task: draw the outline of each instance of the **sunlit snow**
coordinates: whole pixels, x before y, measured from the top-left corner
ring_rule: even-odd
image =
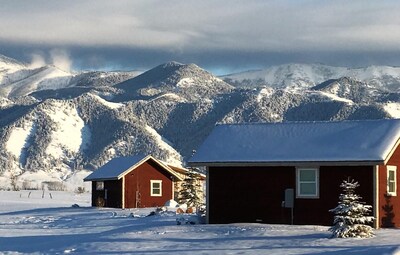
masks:
[[[123,106],[125,105],[122,103],[116,103],[110,102],[104,99],[97,95],[91,94],[90,95],[92,96],[104,105],[108,107],[109,108],[113,109],[117,109]]]
[[[30,136],[34,131],[34,126],[33,121],[29,121],[25,122],[23,127],[16,127],[12,129],[10,136],[6,144],[6,149],[11,153],[17,158],[20,159],[24,149],[28,147],[28,141]]]
[[[184,78],[180,80],[176,85],[178,87],[184,88],[187,87],[192,86],[190,85],[194,84],[194,79],[192,78]]]
[[[172,93],[167,93],[160,95],[153,99],[149,100],[149,102],[151,102],[162,98],[166,98],[174,101],[182,103],[187,101],[187,100],[176,94]]]
[[[335,101],[343,102],[349,105],[353,105],[355,103],[352,100],[337,96],[337,95],[321,91],[318,91],[318,93]]]
[[[269,87],[264,87],[266,88],[262,88],[259,93],[257,97],[257,101],[259,102],[264,98],[271,96],[274,92],[274,89]]]
[[[1,87],[1,93],[6,96],[18,96],[27,95],[32,92],[37,90],[52,89],[67,87],[73,74],[63,71],[53,66],[47,66],[36,70],[23,70],[19,72],[12,73],[9,75],[11,79],[9,82]]]
[[[396,118],[400,118],[400,103],[393,102],[389,102],[383,106],[385,111],[389,114],[390,114],[391,117]]]
[[[54,156],[55,157],[61,157],[64,153],[64,148],[72,152],[77,152],[81,149],[85,149],[90,140],[90,131],[83,121],[79,116],[77,109],[67,104],[54,101],[51,109],[45,109],[46,113],[50,116],[53,121],[57,123],[58,127],[52,134],[52,139],[49,145],[46,150],[46,153]]]
[[[272,255],[279,254],[364,254],[368,255],[377,254],[400,254],[400,229],[381,229],[375,231],[376,237],[364,239],[354,238],[330,238],[331,234],[326,226],[298,226],[249,223],[198,225],[183,224],[177,225],[177,218],[191,216],[187,215],[176,215],[175,208],[170,208],[166,211],[157,213],[153,216],[148,216],[155,208],[130,209],[94,208],[90,207],[90,193],[79,194],[68,192],[32,190],[34,191],[23,190],[18,192],[0,191],[0,254],[162,254],[267,254]],[[246,213],[246,208],[237,207],[239,213]]]
[[[153,136],[156,140],[158,142],[159,148],[163,149],[170,152],[170,156],[169,158],[164,161],[166,161],[171,164],[178,166],[182,165],[181,164],[180,158],[181,158],[180,154],[169,144],[168,145],[168,141],[163,138],[157,131],[150,127],[151,126],[146,125],[146,129],[149,133],[153,135]]]

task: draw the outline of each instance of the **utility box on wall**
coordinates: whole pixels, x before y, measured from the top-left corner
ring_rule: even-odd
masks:
[[[285,189],[285,194],[284,207],[287,208],[293,208],[294,206],[294,189]]]

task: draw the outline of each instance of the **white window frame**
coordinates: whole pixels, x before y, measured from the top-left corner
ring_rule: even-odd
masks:
[[[387,168],[387,195],[392,196],[397,196],[397,167],[392,165],[388,165]],[[389,190],[390,186],[390,182],[393,182],[394,184],[394,191],[391,191]],[[393,172],[394,174],[394,180],[389,180],[390,172]]]
[[[161,197],[162,195],[162,180],[150,180],[150,195],[154,197]],[[154,193],[154,184],[159,184],[160,193],[158,194]]]
[[[313,198],[311,199],[319,198],[319,168],[315,167],[298,167],[300,168],[296,168],[296,198]],[[300,178],[300,172],[306,170],[311,170],[315,171],[315,181],[309,182],[311,181],[301,181]],[[315,183],[315,194],[302,194],[300,193],[301,191],[300,187],[302,183]]]
[[[104,190],[104,181],[96,181],[96,190]]]

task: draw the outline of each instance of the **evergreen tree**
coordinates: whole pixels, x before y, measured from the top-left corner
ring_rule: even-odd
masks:
[[[193,169],[189,168],[187,173],[186,176],[181,185],[181,189],[179,193],[178,200],[179,204],[185,204],[189,207],[196,207],[196,208],[202,205],[203,204],[203,200],[201,196],[202,192],[201,191],[201,183],[197,180],[199,180],[199,173]]]
[[[328,211],[335,213],[334,219],[333,226],[328,230],[332,232],[332,237],[338,237],[342,238],[353,237],[358,237],[365,238],[374,236],[373,230],[371,226],[367,225],[368,223],[372,223],[375,218],[371,216],[367,216],[371,210],[372,206],[368,205],[360,201],[361,197],[355,193],[355,189],[359,186],[358,182],[354,182],[354,180],[348,181],[344,180],[340,186],[343,190],[343,194],[340,194],[339,199],[340,200],[337,207]]]

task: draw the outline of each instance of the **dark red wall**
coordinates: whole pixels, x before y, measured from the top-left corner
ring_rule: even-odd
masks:
[[[114,180],[110,181],[104,181],[104,190],[96,190],[96,183],[94,180],[92,183],[92,206],[99,206],[96,201],[100,200],[104,200],[104,206],[107,207],[118,208],[122,208],[122,181],[120,180]],[[107,190],[107,200],[105,197],[105,190]]]
[[[400,166],[400,148],[397,148],[389,160],[387,165],[392,165],[397,166],[397,196],[386,196],[387,190],[387,170],[386,166],[379,166],[379,204],[380,212],[379,210],[380,226],[383,227],[400,227]]]
[[[152,160],[150,159],[132,171],[125,175],[125,208],[136,208],[136,191],[139,190],[140,194],[140,202],[138,203],[138,207],[153,207],[164,206],[165,202],[173,198],[172,183],[172,175],[157,164]],[[150,180],[162,180],[162,197],[155,197],[150,195]]]
[[[208,172],[209,176],[209,201],[209,223],[253,222],[276,223],[290,223],[290,209],[281,207],[284,196],[285,189],[290,188],[296,189],[295,185],[296,181],[295,167],[210,167]],[[320,197],[317,199],[306,199],[296,198],[294,205],[294,224],[305,224],[332,225],[333,219],[333,214],[328,210],[336,207],[341,190],[339,186],[342,181],[350,177],[358,181],[361,184],[357,191],[363,198],[366,203],[372,205],[373,191],[372,183],[373,179],[373,167],[358,166],[354,167],[320,167]]]
[[[208,203],[209,207],[209,223],[257,222],[272,223],[290,223],[290,210],[281,207],[281,204],[284,199],[284,190],[288,188],[294,188],[295,182],[295,173],[294,168],[288,167],[272,167],[268,168],[260,167],[211,167],[209,171],[208,187],[209,191]]]
[[[356,189],[356,193],[362,197],[362,201],[369,205],[373,206],[373,166],[344,166],[338,167],[334,166],[328,167],[329,166],[323,167],[320,167],[320,198],[315,200],[307,199],[296,199],[296,203],[295,206],[301,210],[300,215],[300,224],[332,225],[333,221],[333,214],[328,211],[337,206],[339,200],[339,196],[342,191],[340,185],[343,180],[347,180],[348,178],[353,179],[361,185]],[[315,210],[309,210],[309,211],[302,209],[308,207],[317,209]],[[370,215],[372,216],[372,210]]]

